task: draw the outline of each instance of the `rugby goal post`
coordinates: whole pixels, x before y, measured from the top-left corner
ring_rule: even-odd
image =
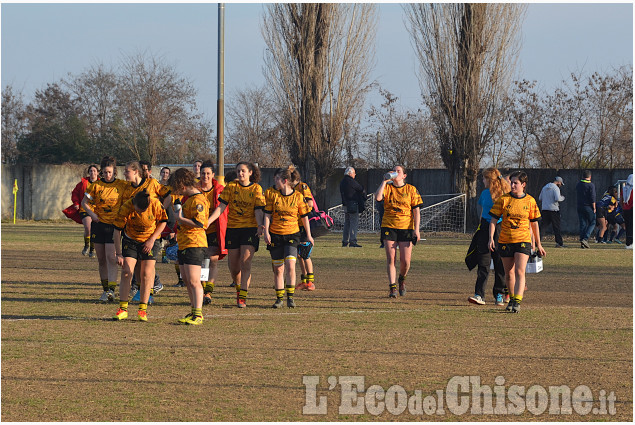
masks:
[[[428,233],[437,233],[441,232],[460,233],[466,233],[466,194],[448,194],[427,195],[423,197],[424,206],[420,210],[420,231]],[[374,194],[369,194],[366,199],[364,212],[360,214],[358,232],[367,233],[379,232],[381,225],[379,210],[377,208],[377,203],[374,199]],[[340,204],[328,209],[327,213],[334,219],[334,225],[331,231],[342,232],[346,213],[344,205]]]

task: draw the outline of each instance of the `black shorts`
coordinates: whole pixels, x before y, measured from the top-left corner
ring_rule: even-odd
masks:
[[[151,260],[155,261],[161,258],[159,255],[160,249],[160,242],[156,240],[151,251],[147,254],[143,252],[143,242],[139,242],[134,240],[130,238],[124,234],[122,241],[122,253],[123,257],[134,258],[138,260]]]
[[[292,257],[297,258],[298,254],[297,248],[300,241],[300,232],[286,235],[279,235],[274,233],[270,233],[271,237],[271,244],[267,248],[270,252],[272,260],[282,260],[288,257]]]
[[[184,265],[201,265],[203,261],[206,257],[206,248],[202,247],[190,247],[192,248],[179,249],[177,255],[179,264]]]
[[[259,245],[259,238],[257,234],[257,227],[251,227],[249,228],[227,228],[226,233],[225,240],[225,244],[227,249],[239,249],[243,245],[253,246],[257,252],[258,251]]]
[[[79,213],[80,217],[82,220],[87,217],[89,217],[89,214],[88,213],[84,211],[80,211]]]
[[[597,207],[596,210],[596,218],[605,218],[607,214],[606,211],[607,210],[603,207]]]
[[[102,244],[110,244],[114,243],[113,235],[114,231],[114,227],[112,224],[108,224],[101,222],[91,222],[91,239],[93,243]]]
[[[219,244],[218,241],[218,239],[217,232],[207,233],[207,240],[208,248],[217,248]]]
[[[414,229],[397,229],[385,227],[381,227],[381,240],[395,241],[400,242],[412,242],[414,238]]]
[[[525,254],[529,256],[531,253],[531,242],[520,242],[518,243],[511,243],[505,244],[499,243],[498,251],[501,258],[507,258],[514,257],[515,253]]]
[[[620,225],[624,223],[624,219],[621,213],[616,213],[615,210],[613,212],[606,214],[606,218],[609,223],[613,225],[618,224]]]

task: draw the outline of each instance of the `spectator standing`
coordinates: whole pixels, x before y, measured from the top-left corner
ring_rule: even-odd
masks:
[[[362,185],[355,180],[356,173],[354,167],[347,167],[344,173],[344,177],[340,184],[340,191],[342,199],[342,203],[345,210],[345,220],[343,230],[342,246],[361,247],[357,242],[357,234],[359,222],[359,213],[364,211],[365,191]]]
[[[627,182],[624,186],[622,192],[622,206],[623,214],[626,226],[626,249],[633,249],[633,179],[633,174],[628,176]]]
[[[577,204],[577,209],[579,220],[579,228],[581,248],[586,249],[590,248],[588,240],[595,226],[596,216],[596,193],[594,184],[591,181],[591,173],[588,169],[583,172],[583,179],[576,184]]]
[[[559,202],[565,201],[565,197],[560,194],[560,189],[564,184],[562,177],[557,176],[554,181],[545,185],[542,190],[539,196],[539,199],[542,203],[542,228],[541,233],[544,234],[544,229],[550,224],[552,224],[556,245],[556,248],[564,248],[563,239],[561,233],[561,217],[559,209]]]

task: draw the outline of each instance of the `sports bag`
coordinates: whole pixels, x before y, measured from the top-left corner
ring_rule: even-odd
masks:
[[[312,194],[313,206],[314,210],[310,212],[308,216],[311,232],[312,237],[314,238],[322,236],[328,233],[332,229],[334,222],[332,218],[327,213],[323,211],[319,211],[315,200]]]

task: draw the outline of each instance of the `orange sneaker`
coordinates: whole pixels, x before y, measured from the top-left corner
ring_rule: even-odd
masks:
[[[243,299],[238,299],[237,303],[237,307],[240,308],[245,308],[246,306],[246,301]]]
[[[296,290],[307,290],[307,283],[305,282],[299,282],[295,287]]]
[[[147,322],[148,320],[147,315],[147,311],[143,310],[139,310],[137,316],[139,321]]]
[[[309,291],[313,291],[315,290],[315,286],[313,282],[307,282],[305,287],[301,289]]]

